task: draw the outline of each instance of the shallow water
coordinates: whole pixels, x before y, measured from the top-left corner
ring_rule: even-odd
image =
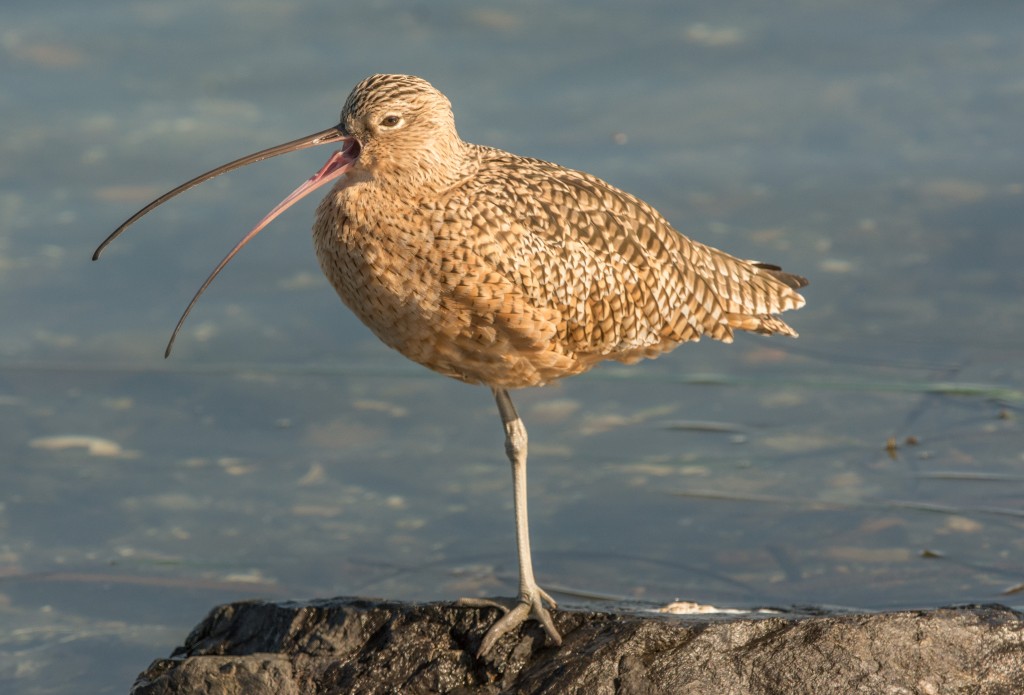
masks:
[[[835,605],[873,609],[997,601],[1022,607],[1024,499],[1024,330],[1022,113],[1024,9],[1010,4],[809,2],[689,4],[686,12],[669,3],[528,5],[502,9],[463,2],[283,5],[213,1],[201,3],[8,3],[0,44],[5,56],[0,204],[0,442],[0,691],[15,693],[124,692],[151,659],[166,655],[217,602],[254,597],[304,598],[354,594],[420,600],[513,593],[515,565],[510,486],[498,418],[488,391],[440,378],[388,351],[340,305],[315,265],[308,234],[315,201],[302,202],[260,236],[205,295],[166,363],[160,354],[177,315],[211,267],[249,226],[323,162],[327,151],[299,152],[210,182],[147,217],[92,265],[89,254],[110,230],[154,195],[222,161],[332,125],[349,88],[371,71],[421,73],[451,97],[462,137],[590,171],[650,201],[687,234],[745,257],[762,258],[811,277],[807,307],[786,318],[801,334],[799,341],[742,336],[731,346],[702,342],[640,366],[608,368],[514,397],[529,429],[532,540],[539,581],[570,605],[574,596],[698,601],[723,606]]]

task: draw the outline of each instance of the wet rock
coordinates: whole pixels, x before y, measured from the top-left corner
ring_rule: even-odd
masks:
[[[198,694],[431,693],[485,694],[510,693],[740,693],[763,694],[820,693],[1024,693],[1024,614],[996,605],[876,614],[700,616],[672,616],[640,611],[613,613],[584,610],[554,611],[554,620],[565,640],[561,647],[548,646],[539,627],[531,623],[503,639],[482,659],[472,656],[484,631],[497,618],[497,611],[442,604],[412,604],[340,598],[302,603],[243,602],[216,607],[169,659],[156,660],[135,682],[132,695]]]

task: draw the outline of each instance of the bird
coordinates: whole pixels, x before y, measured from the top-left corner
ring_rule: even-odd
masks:
[[[741,259],[684,236],[648,203],[588,173],[460,139],[449,99],[426,80],[412,75],[376,74],[359,81],[346,99],[336,126],[226,163],[174,188],[139,210],[99,244],[93,259],[142,216],[195,185],[245,165],[301,149],[338,143],[324,165],[276,206],[226,254],[192,298],[171,334],[165,357],[200,296],[239,250],[290,206],[313,191],[333,183],[317,209],[311,238],[320,267],[344,304],[386,345],[436,373],[491,389],[505,433],[505,453],[511,465],[519,582],[515,599],[460,599],[462,605],[499,608],[503,614],[483,634],[476,655],[485,656],[500,639],[530,620],[538,622],[554,646],[563,642],[550,613],[557,603],[537,583],[533,570],[527,510],[527,430],[511,399],[510,390],[543,385],[584,372],[607,360],[630,364],[705,337],[728,343],[737,331],[797,337],[778,314],[803,307],[806,279],[768,263]]]

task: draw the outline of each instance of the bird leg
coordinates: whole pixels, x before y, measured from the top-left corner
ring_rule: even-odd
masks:
[[[488,652],[503,635],[515,629],[529,618],[541,623],[552,642],[558,645],[562,642],[545,602],[552,608],[556,607],[555,600],[536,583],[533,572],[528,527],[527,502],[527,431],[516,411],[507,390],[494,387],[493,391],[506,434],[506,452],[512,467],[514,502],[519,571],[519,594],[517,599],[505,602],[488,599],[460,599],[459,604],[477,607],[497,607],[506,613],[486,633],[477,652],[478,657]]]

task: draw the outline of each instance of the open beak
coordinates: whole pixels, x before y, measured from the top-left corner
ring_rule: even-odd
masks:
[[[237,243],[213,270],[189,303],[178,322],[166,347],[165,357],[169,356],[175,340],[185,320],[202,294],[226,265],[247,243],[280,214],[310,193],[345,174],[354,165],[360,154],[360,144],[355,138],[345,135],[341,124],[317,133],[251,154],[218,167],[198,176],[166,193],[148,204],[123,223],[99,245],[93,255],[93,260],[97,260],[104,249],[136,221],[157,207],[183,192],[214,177],[252,163],[294,151],[338,141],[343,143],[342,149],[335,151],[321,168],[270,211],[264,218]]]

